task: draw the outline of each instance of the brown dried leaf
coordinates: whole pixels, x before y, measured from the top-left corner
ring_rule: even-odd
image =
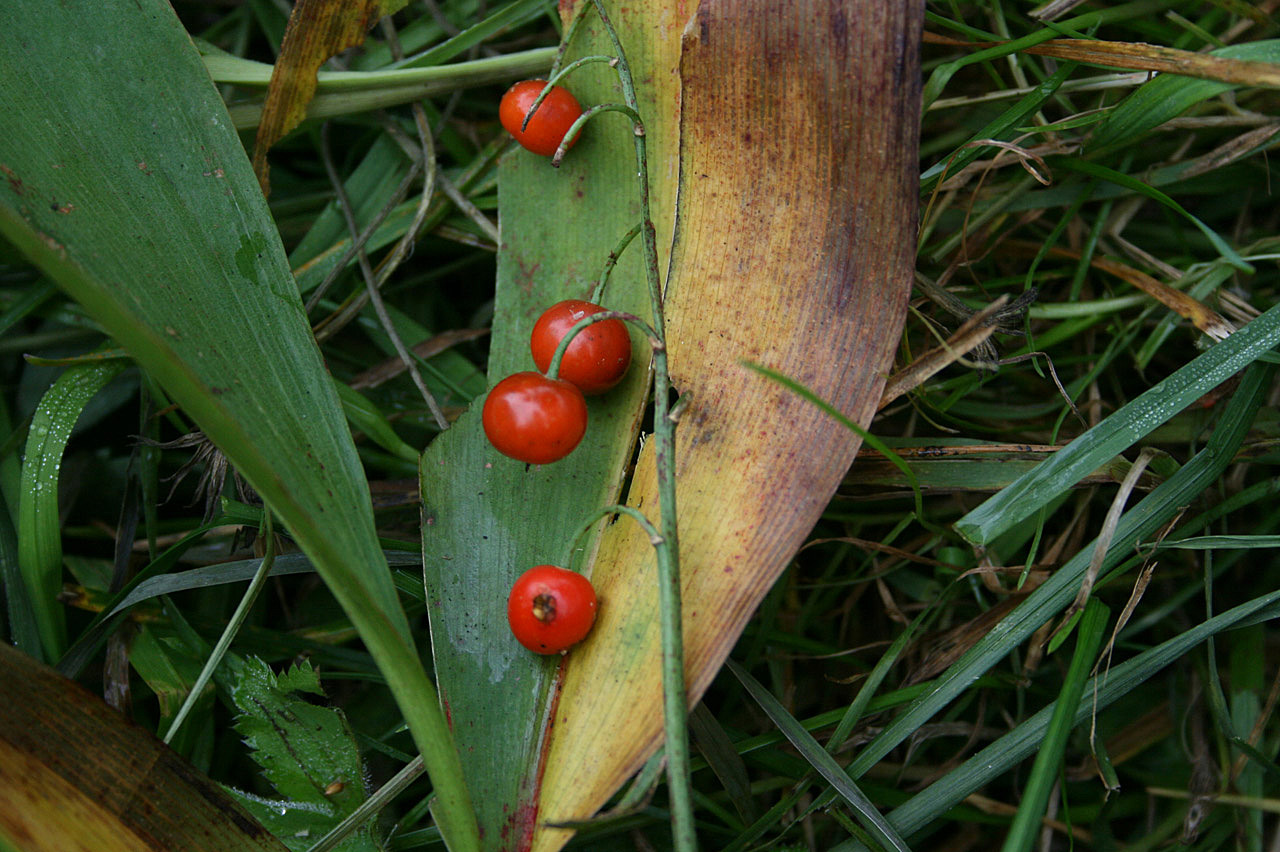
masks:
[[[273,70],[254,146],[253,167],[266,196],[270,190],[267,153],[272,146],[301,123],[317,88],[317,73],[324,62],[341,51],[361,45],[369,28],[380,18],[405,7],[406,0],[298,0],[291,13],[284,35],[279,56]]]
[[[0,847],[10,841],[31,852],[142,852],[163,848],[177,852],[284,852],[285,847],[227,796],[217,785],[160,742],[81,687],[12,647],[0,645],[0,682],[5,684],[5,700],[0,702]]]
[[[1280,68],[1269,62],[1235,59],[1143,43],[1118,42],[1082,39],[1052,39],[1022,50],[1022,52],[1107,67],[1138,71],[1158,72],[1255,87],[1280,88]],[[1008,42],[992,41],[978,42],[959,39],[935,33],[925,33],[924,42],[979,50],[1002,45]]]

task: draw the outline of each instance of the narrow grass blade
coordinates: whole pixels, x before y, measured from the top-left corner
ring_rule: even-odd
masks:
[[[1201,101],[1238,87],[1229,84],[1162,73],[1139,88],[1113,109],[1095,130],[1087,148],[1088,153],[1092,155],[1119,148],[1158,126],[1180,115]],[[1280,63],[1280,40],[1273,39],[1233,45],[1211,51],[1212,56]]]
[[[42,648],[38,625],[33,609],[29,604],[30,599],[19,563],[19,546],[10,511],[4,498],[0,494],[0,584],[3,588],[8,619],[6,640],[34,658],[42,658]]]
[[[751,795],[749,779],[745,764],[736,750],[732,741],[719,722],[703,704],[699,703],[691,712],[688,719],[689,732],[698,751],[721,782],[733,806],[744,823],[750,823],[757,818]]]
[[[1057,709],[1057,702],[1044,708],[1010,732],[984,748],[957,768],[890,813],[887,819],[902,835],[909,836],[923,829],[965,798],[1039,749]],[[1151,649],[1147,650],[1093,678],[1083,688],[1084,699],[1077,706],[1071,722],[1073,726],[1083,723],[1094,713],[1130,693],[1161,670],[1180,659],[1208,639],[1222,632],[1249,623],[1265,612],[1271,618],[1280,617],[1280,591],[1273,591],[1212,618]],[[864,852],[858,844],[851,842],[836,847],[832,852]]]
[[[851,765],[850,773],[855,779],[880,760],[949,703],[979,677],[1071,602],[1092,558],[1093,545],[1086,545],[935,681],[931,689],[914,702],[867,745]],[[1121,518],[1101,570],[1100,577],[1129,557],[1135,544],[1159,529],[1215,482],[1233,458],[1261,406],[1275,370],[1271,365],[1255,364],[1246,373],[1207,446]]]
[[[1017,39],[1011,40],[999,45],[974,52],[954,61],[937,66],[924,85],[923,103],[926,108],[935,101],[952,77],[964,67],[1009,55],[1044,42],[1059,36],[1063,28],[1087,30],[1106,23],[1118,21],[1153,13],[1165,9],[1165,0],[1140,0],[1091,12],[1058,22],[1055,27],[1047,27]]]
[[[979,140],[1000,139],[1011,131],[1016,131],[1026,118],[1036,112],[1048,99],[1052,97],[1075,69],[1075,63],[1065,63],[1060,69],[1036,87],[1035,91],[1020,100],[991,122],[975,133],[951,155],[926,170],[921,176],[921,194],[929,192],[942,177],[944,172],[954,175],[983,153],[987,146],[973,144]]]
[[[907,845],[871,802],[857,787],[839,764],[770,693],[743,668],[729,659],[726,666],[809,764],[826,779],[852,809],[859,822],[887,849],[910,852]]]
[[[439,65],[462,54],[505,30],[516,27],[545,12],[547,4],[545,0],[517,0],[499,9],[477,23],[430,49],[392,64],[388,68],[429,67]]]
[[[1280,547],[1280,535],[1213,535],[1164,541],[1158,546],[1162,549],[1210,550],[1249,549],[1271,549]]]
[[[1280,343],[1280,305],[1276,306],[1151,388],[1069,444],[1044,463],[957,521],[954,528],[975,545],[986,545],[1040,509],[1067,488],[1145,436],[1200,397]]]
[[[244,621],[270,575],[276,555],[274,545],[275,538],[271,515],[267,512],[262,532],[265,543],[265,553],[249,585],[202,668],[186,698],[163,737],[165,744],[171,743],[187,716],[195,706],[205,687],[213,677],[215,671],[221,663],[233,639]]]
[[[1085,684],[1104,639],[1109,609],[1098,600],[1092,598],[1086,606],[1081,620],[1076,630],[1077,644],[1045,734],[1019,804],[1018,810],[1002,848],[1002,852],[1030,852],[1039,835],[1047,803],[1062,766],[1067,739],[1080,713]]]
[[[1076,171],[1120,186],[1151,199],[1173,211],[1187,220],[1198,229],[1229,264],[1239,270],[1250,273],[1254,271],[1253,267],[1242,259],[1239,254],[1214,231],[1198,218],[1190,213],[1171,197],[1147,184],[1121,172],[1082,159],[1062,158],[1054,161],[1057,165],[1072,171]]]
[[[59,474],[64,450],[73,428],[83,409],[96,394],[125,369],[126,363],[113,362],[73,367],[63,373],[41,400],[30,426],[22,470],[22,481],[18,517],[18,557],[31,608],[38,628],[46,661],[57,659],[67,647],[63,607],[56,598],[61,590],[62,549],[58,499]]]

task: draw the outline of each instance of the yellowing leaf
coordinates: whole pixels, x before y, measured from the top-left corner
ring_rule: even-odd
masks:
[[[269,194],[269,166],[266,159],[268,150],[302,121],[317,88],[317,73],[324,62],[343,50],[361,45],[369,28],[380,18],[404,7],[408,0],[298,0],[291,13],[284,35],[279,56],[273,70],[254,147],[253,166],[265,194]]]
[[[796,379],[863,426],[872,419],[900,334],[911,283],[915,239],[920,9],[865,0],[834,6],[824,0],[785,4],[771,0],[703,2],[682,30],[679,188],[667,307],[673,379],[687,404],[677,430],[677,482],[688,680],[692,701],[703,693],[759,602],[813,527],[859,447],[860,439],[806,402],[747,368],[743,361],[759,363]],[[588,818],[658,745],[661,733],[656,580],[652,547],[635,525],[623,519],[606,530],[592,574],[602,603],[594,636],[571,655],[553,723],[538,813],[540,823]],[[652,452],[640,459],[628,501],[657,520],[657,500]],[[540,828],[533,849],[554,851],[568,839],[568,831]]]
[[[43,852],[141,852],[158,848],[191,852],[284,852],[285,847],[235,804],[218,786],[185,762],[182,758],[84,689],[13,648],[0,646],[0,682],[5,683],[6,697],[0,704],[0,847]]]

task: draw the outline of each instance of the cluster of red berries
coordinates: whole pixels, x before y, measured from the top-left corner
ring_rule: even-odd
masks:
[[[542,464],[558,460],[573,450],[584,435],[588,421],[584,394],[601,394],[621,381],[631,361],[631,340],[624,323],[616,319],[605,319],[586,326],[570,341],[560,362],[559,378],[553,379],[537,371],[517,372],[498,382],[487,396],[482,412],[482,426],[491,444],[502,453],[525,463]],[[590,582],[580,574],[549,564],[529,569],[515,584],[508,600],[508,620],[514,635],[523,646],[541,655],[563,652],[586,636],[594,622],[597,599]],[[530,349],[538,370],[546,372],[561,341],[578,321],[605,309],[589,302],[566,299],[545,311],[533,328]]]
[[[549,307],[536,322],[530,338],[530,351],[538,371],[516,372],[497,383],[487,395],[482,412],[482,425],[489,442],[502,454],[529,464],[545,464],[564,458],[579,444],[587,428],[587,408],[584,396],[602,394],[622,380],[631,361],[631,340],[625,324],[617,319],[600,320],[585,327],[571,340],[560,362],[557,379],[545,375],[563,338],[583,318],[606,310],[601,306],[581,300],[566,300]],[[515,583],[508,598],[508,621],[515,638],[525,647],[538,654],[562,653],[585,637],[595,622],[597,599],[589,579],[575,572],[549,564],[528,569]],[[501,99],[500,122],[521,146],[540,156],[552,156],[563,142],[568,149],[578,137],[565,141],[565,136],[583,111],[575,98],[564,88],[554,85],[530,118],[529,110],[547,83],[530,79],[516,84]]]
[[[624,323],[617,319],[602,320],[585,327],[571,340],[561,361],[558,378],[544,376],[561,341],[577,321],[605,310],[601,306],[578,300],[564,300],[547,309],[535,324],[530,341],[531,354],[539,371],[516,372],[497,383],[487,396],[482,413],[483,428],[491,444],[504,455],[531,464],[546,464],[567,456],[580,443],[587,426],[587,410],[584,395],[599,395],[617,384],[623,378],[631,359],[631,339]]]

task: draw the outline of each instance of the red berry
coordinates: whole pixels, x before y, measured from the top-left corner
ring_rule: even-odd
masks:
[[[560,364],[558,377],[575,385],[586,395],[598,395],[610,389],[621,381],[629,366],[632,352],[630,336],[625,323],[617,318],[591,324],[578,333],[570,343]],[[530,341],[532,357],[539,370],[547,372],[557,346],[575,324],[587,316],[604,311],[604,307],[580,300],[566,300],[553,305],[544,312],[534,326]]]
[[[509,624],[516,639],[527,649],[540,654],[560,653],[582,640],[590,630],[595,620],[597,599],[590,581],[582,575],[553,565],[540,565],[528,570],[518,578],[509,595],[507,608]]]
[[[523,148],[542,156],[552,156],[572,125],[584,111],[572,94],[562,87],[554,85],[522,131],[522,126],[534,101],[546,85],[544,80],[526,80],[515,84],[505,93],[500,102],[499,117],[503,126]],[[570,148],[577,140],[577,135],[565,145]]]
[[[490,443],[501,453],[517,460],[532,464],[546,464],[560,459],[569,454],[583,438],[587,423],[587,407],[581,391],[569,382],[549,379],[536,371],[513,373],[490,389],[482,410],[482,425]]]

